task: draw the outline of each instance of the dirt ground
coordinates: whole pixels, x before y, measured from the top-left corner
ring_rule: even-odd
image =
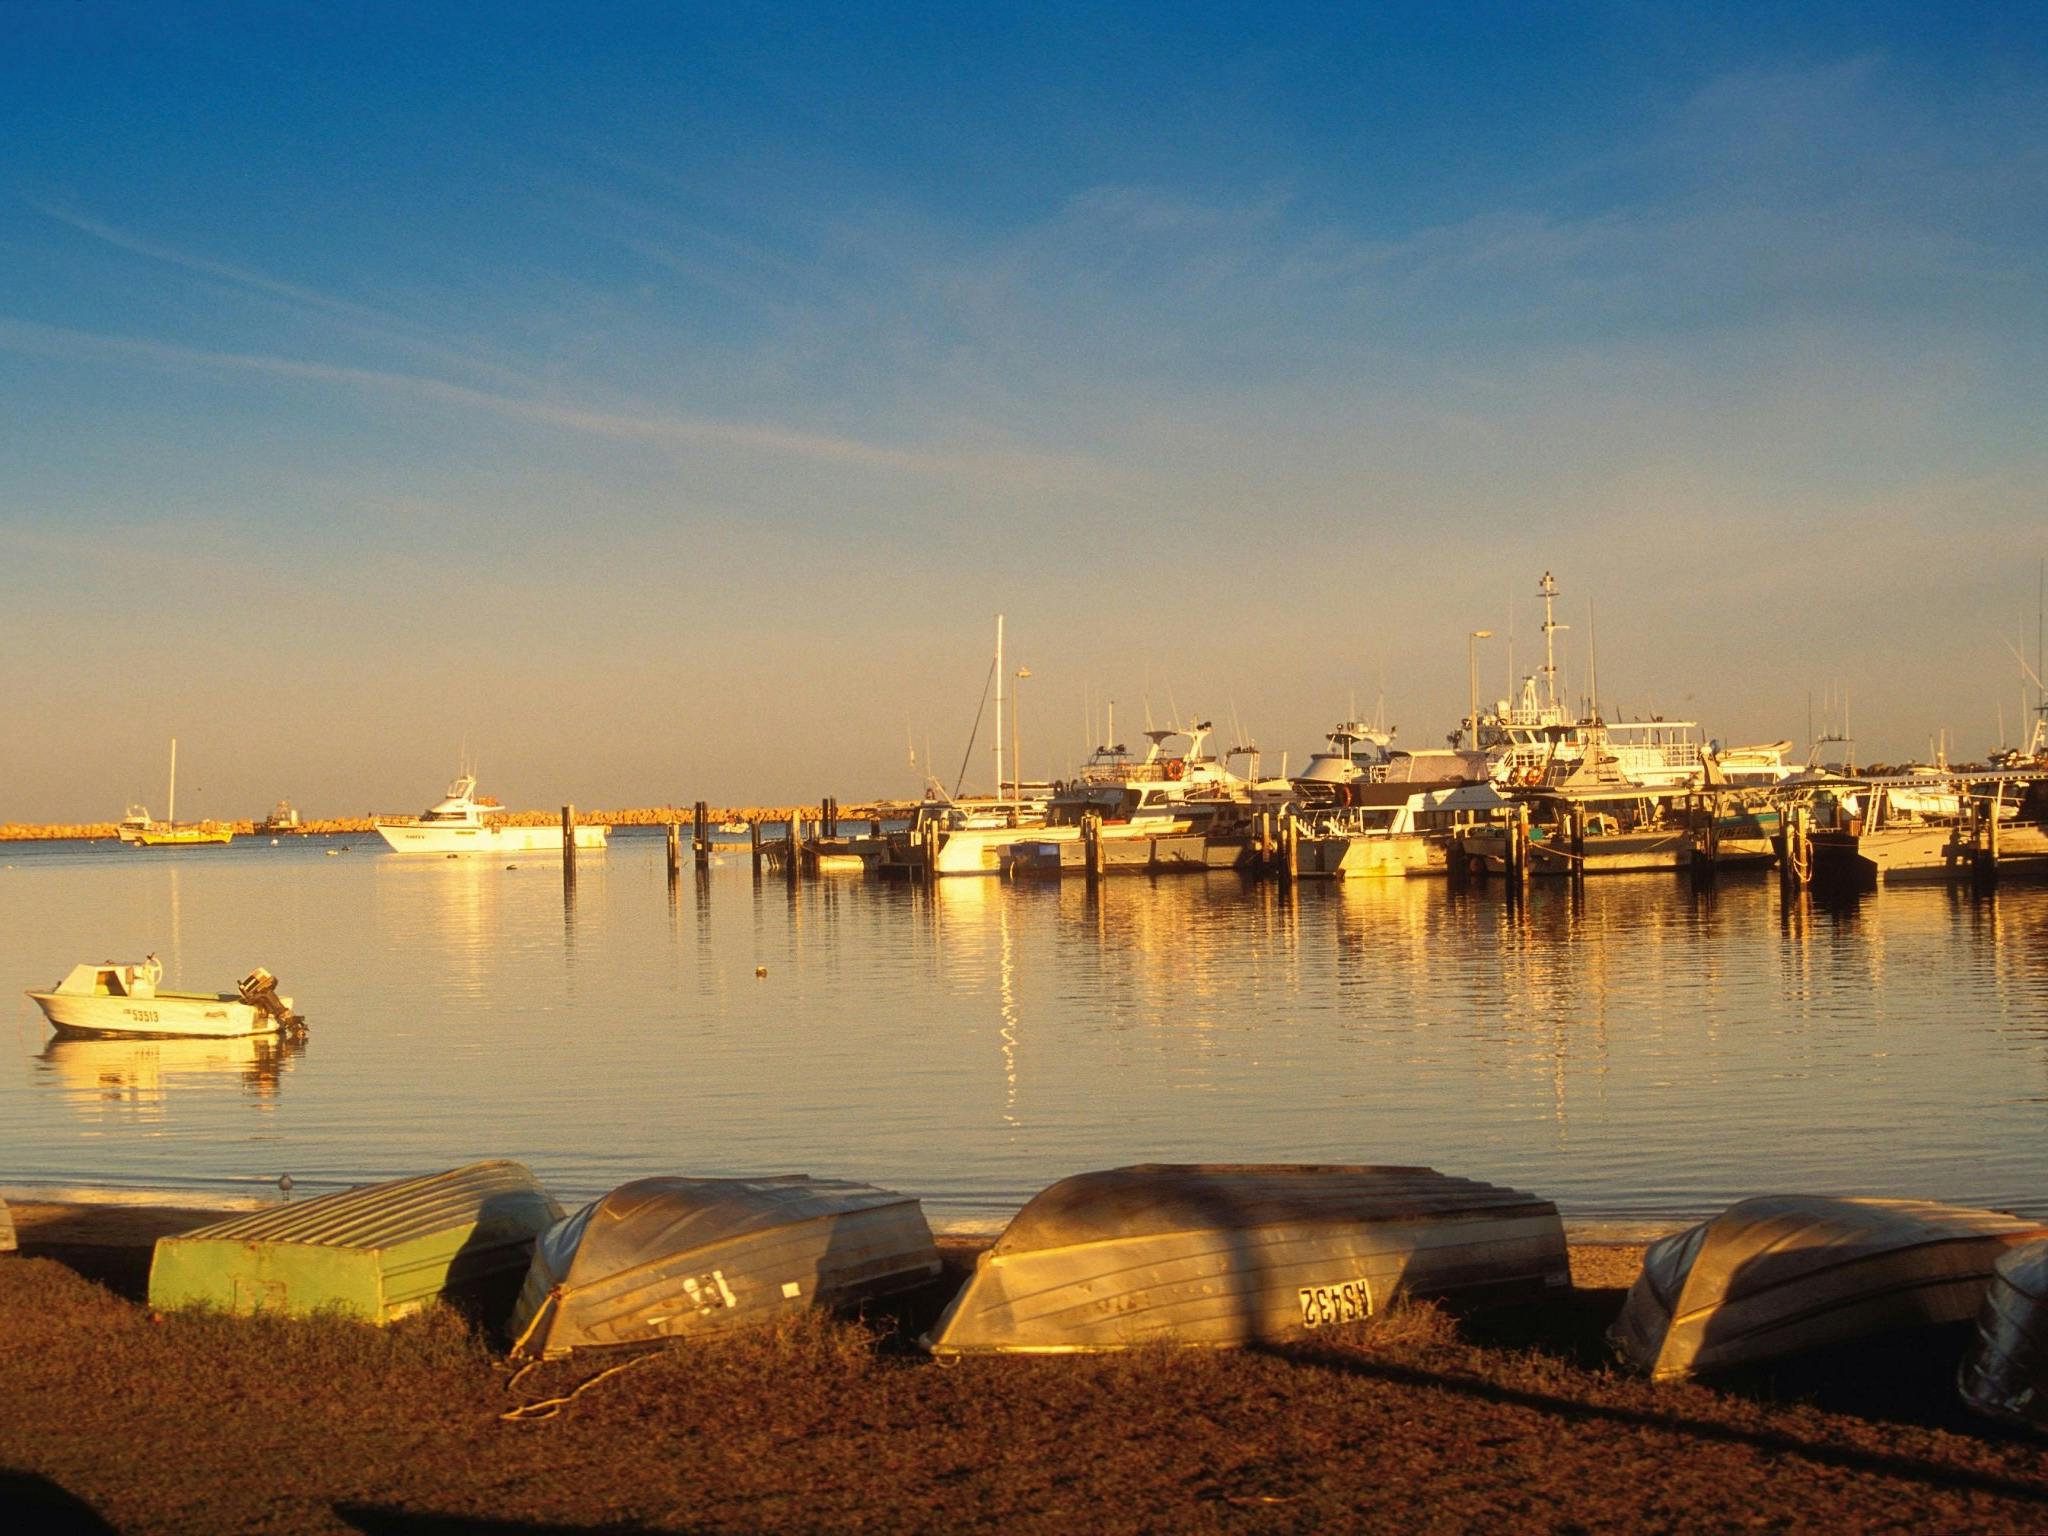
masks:
[[[505,1422],[517,1403],[562,1394],[595,1372],[588,1361],[553,1364],[515,1384],[499,1353],[454,1312],[437,1311],[394,1327],[150,1312],[141,1302],[150,1240],[219,1213],[16,1206],[23,1254],[0,1262],[8,1389],[0,1398],[0,1505],[80,1530],[419,1532],[717,1531],[1298,1532],[1315,1531],[2048,1530],[2048,1445],[1976,1423],[1958,1407],[1951,1384],[1959,1338],[1893,1343],[1717,1385],[1652,1385],[1611,1365],[1600,1337],[1639,1261],[1639,1249],[1575,1248],[1575,1291],[1541,1309],[1469,1315],[1416,1306],[1285,1350],[966,1360],[942,1368],[908,1346],[948,1294],[944,1286],[863,1320],[812,1318],[777,1331],[646,1355],[543,1420]]]

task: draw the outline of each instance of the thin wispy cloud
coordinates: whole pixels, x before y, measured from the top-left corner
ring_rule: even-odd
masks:
[[[117,250],[341,323],[357,334],[383,342],[391,342],[474,374],[516,382],[516,371],[479,355],[425,324],[250,268],[204,256],[147,238],[85,213],[25,196],[22,201],[46,217]]]
[[[426,376],[283,357],[202,349],[140,338],[111,335],[0,317],[0,348],[50,357],[261,375],[342,386],[405,401],[426,401],[485,412],[503,419],[536,424],[604,438],[681,446],[715,445],[861,467],[894,469],[929,474],[955,473],[966,467],[964,461],[837,436],[770,425],[722,421],[679,414],[608,410],[557,400],[518,398]]]

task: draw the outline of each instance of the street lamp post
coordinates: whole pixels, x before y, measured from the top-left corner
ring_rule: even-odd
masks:
[[[1477,713],[1478,707],[1476,671],[1476,642],[1481,639],[1493,638],[1493,631],[1481,629],[1468,632],[1468,675],[1470,704],[1467,724],[1471,739],[1470,744],[1475,749],[1478,745]]]

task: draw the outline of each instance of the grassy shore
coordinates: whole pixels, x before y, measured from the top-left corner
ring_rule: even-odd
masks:
[[[150,1241],[217,1213],[18,1206],[23,1255],[0,1264],[10,1363],[0,1413],[0,1498],[127,1530],[206,1531],[1157,1531],[2026,1530],[2048,1527],[2048,1447],[1975,1424],[1954,1403],[1952,1337],[1712,1385],[1654,1386],[1611,1366],[1599,1338],[1639,1260],[1639,1249],[1576,1247],[1573,1295],[1540,1311],[1463,1316],[1416,1306],[1290,1349],[929,1362],[909,1344],[943,1301],[945,1286],[863,1319],[809,1318],[771,1332],[654,1353],[537,1423],[501,1419],[516,1403],[565,1393],[594,1370],[583,1361],[554,1364],[516,1384],[493,1344],[445,1309],[392,1328],[151,1312],[139,1301]],[[972,1257],[968,1245],[950,1244],[951,1284]]]

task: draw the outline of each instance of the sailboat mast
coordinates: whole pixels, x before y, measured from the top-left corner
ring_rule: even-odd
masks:
[[[1557,589],[1552,574],[1546,571],[1539,585],[1539,593],[1543,598],[1545,606],[1545,618],[1543,626],[1546,659],[1544,669],[1545,679],[1546,705],[1553,706],[1557,703],[1556,672],[1553,633],[1559,626],[1554,621],[1553,605]]]
[[[994,794],[1000,801],[1003,784],[1003,638],[1004,616],[998,613],[996,625],[995,664],[994,778]]]
[[[176,738],[171,738],[170,748],[168,802],[167,822],[174,827],[176,823],[175,810],[175,788],[177,745]]]

